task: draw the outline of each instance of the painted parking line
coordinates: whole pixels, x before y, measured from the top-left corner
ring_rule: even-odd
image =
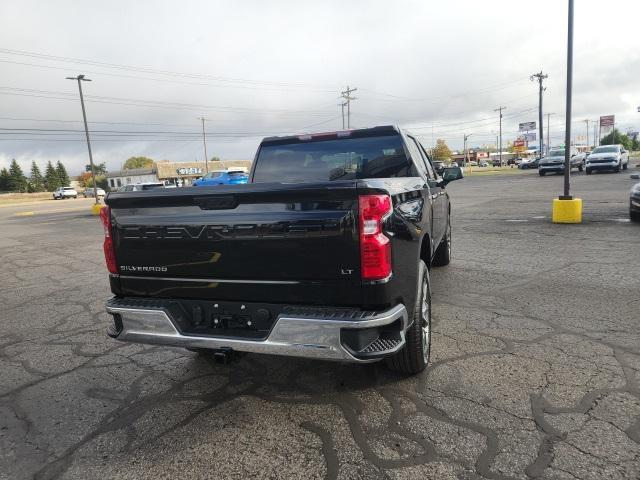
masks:
[[[90,209],[85,206],[76,206],[76,207],[60,209],[49,209],[38,211],[29,211],[17,212],[12,215],[14,217],[20,217],[40,215],[44,215],[54,213],[73,212],[82,211],[86,211],[90,212]]]

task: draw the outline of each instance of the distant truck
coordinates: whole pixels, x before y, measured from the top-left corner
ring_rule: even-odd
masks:
[[[423,147],[415,137],[393,126],[263,139],[246,185],[221,185],[214,188],[193,187],[107,194],[101,217],[105,230],[104,249],[113,296],[105,306],[114,319],[107,334],[121,341],[178,346],[212,353],[225,360],[235,351],[274,354],[360,363],[387,360],[390,368],[411,374],[423,371],[429,359],[432,327],[430,268],[449,264],[451,256],[451,209],[446,184],[463,176],[460,167],[445,168],[440,177]]]
[[[593,171],[602,170],[612,170],[615,172],[619,172],[622,170],[627,170],[629,162],[629,154],[626,150],[623,145],[618,144],[614,145],[605,145],[599,146],[594,149],[586,160],[586,173],[590,175]]]
[[[547,173],[563,173],[565,168],[565,147],[558,147],[556,148],[551,148],[548,154],[539,161],[538,170],[540,176],[543,176]],[[584,158],[578,157],[576,147],[570,147],[570,169],[576,169],[581,172],[584,168]]]

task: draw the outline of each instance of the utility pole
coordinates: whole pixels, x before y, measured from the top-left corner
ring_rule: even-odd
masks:
[[[547,134],[546,151],[547,155],[550,150],[550,116],[556,114],[554,113],[547,113]],[[540,158],[542,158],[542,156],[543,152],[540,152]]]
[[[341,102],[341,103],[337,105],[341,106],[342,120],[342,130],[345,130],[345,112],[344,108],[347,104],[347,102]]]
[[[499,156],[500,166],[502,166],[502,120],[503,116],[502,111],[503,110],[507,108],[506,106],[501,106],[496,109],[493,110],[499,112]]]
[[[82,74],[75,77],[66,77],[66,79],[71,80],[76,80],[78,84],[80,98],[85,130],[87,144],[89,156],[91,172],[92,176],[93,188],[95,203],[97,206],[100,203],[98,198],[97,191],[97,187],[95,175],[95,171],[88,129],[85,106],[84,105],[83,94],[81,84],[81,82],[86,81],[92,81],[86,77]]]
[[[594,147],[598,146],[597,140],[598,124],[599,123],[598,120],[593,120],[593,139]]]
[[[549,77],[547,74],[543,74],[542,70],[537,73],[530,76],[530,81],[538,81],[539,85],[539,137],[540,135],[539,144],[540,151],[542,154],[543,146],[543,92],[545,89],[543,86],[543,80]]]
[[[203,117],[199,117],[202,123],[203,146],[204,147],[205,167],[206,173],[208,173],[209,172],[208,167],[208,159],[206,142],[205,123],[205,118]]]
[[[341,97],[345,100],[346,100],[347,112],[347,128],[350,129],[350,102],[357,99],[357,97],[353,97],[349,94],[358,90],[355,88],[351,89],[348,85],[346,91],[342,91],[341,93]]]
[[[464,134],[463,140],[464,138],[463,146],[464,150],[465,166],[467,168],[469,163],[468,156],[467,141],[468,139],[472,134]]]

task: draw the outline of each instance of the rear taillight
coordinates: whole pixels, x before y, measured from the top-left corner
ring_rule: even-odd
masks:
[[[104,229],[104,233],[105,237],[103,246],[106,263],[109,272],[113,274],[119,273],[118,271],[113,241],[111,233],[112,230],[111,215],[110,207],[106,206],[100,210],[100,219]]]
[[[391,258],[391,243],[388,237],[383,234],[382,229],[383,220],[392,210],[391,198],[387,195],[360,195],[359,200],[359,210],[361,265],[361,279],[366,280],[380,280],[388,277],[392,273]]]

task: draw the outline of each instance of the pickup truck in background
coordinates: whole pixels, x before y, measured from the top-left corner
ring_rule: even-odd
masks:
[[[459,167],[448,168],[438,176],[423,146],[411,135],[393,126],[317,134],[266,138],[261,142],[246,185],[206,186],[108,194],[100,216],[105,230],[104,249],[113,296],[105,306],[114,319],[107,334],[121,341],[168,345],[210,351],[223,360],[236,351],[365,363],[386,359],[391,368],[406,373],[420,373],[428,363],[431,337],[431,305],[430,268],[449,264],[451,253],[450,202],[444,186],[463,175]]]

